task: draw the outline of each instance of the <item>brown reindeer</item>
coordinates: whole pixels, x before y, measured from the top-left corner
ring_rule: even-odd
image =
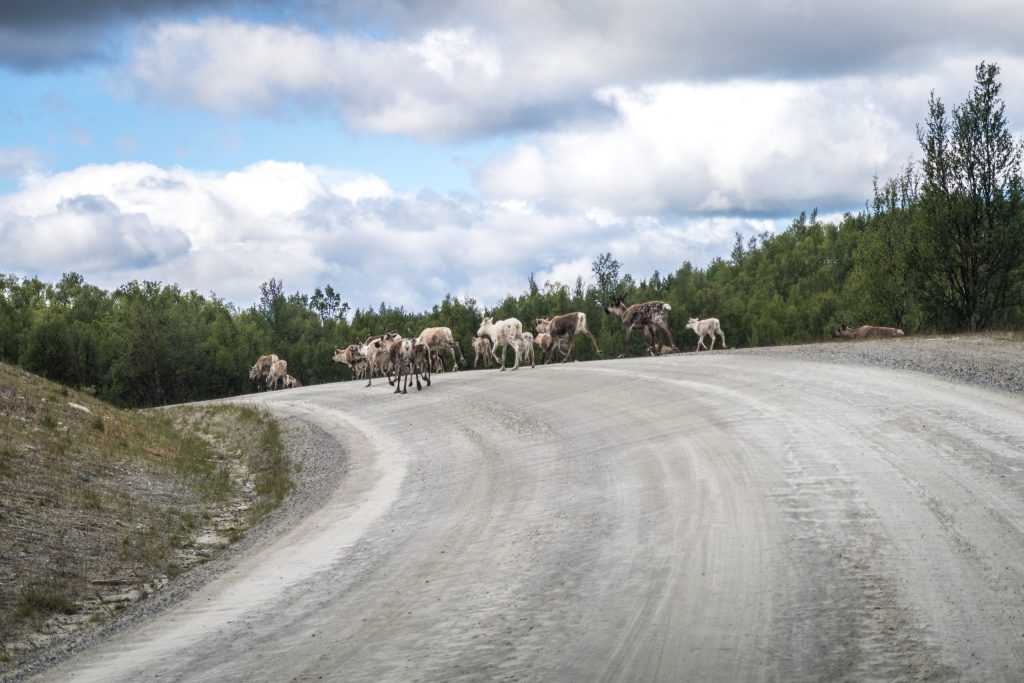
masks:
[[[549,333],[555,347],[560,348],[562,340],[568,340],[568,350],[563,357],[562,363],[566,362],[571,354],[574,347],[575,336],[581,333],[586,335],[591,341],[599,357],[602,353],[594,337],[587,327],[586,313],[574,312],[553,317],[549,319],[545,318],[536,318],[535,323],[535,329],[537,334]]]
[[[675,350],[671,346],[655,343],[649,346],[648,350],[651,356],[660,356],[675,353]]]
[[[423,330],[417,339],[418,342],[426,344],[431,349],[432,355],[439,357],[440,350],[445,349],[452,355],[452,372],[457,371],[460,363],[465,368],[466,361],[461,352],[461,348],[453,336],[451,329],[447,327],[431,327]],[[443,363],[440,367],[440,372],[444,371]]]
[[[604,308],[606,314],[616,314],[625,324],[626,328],[624,344],[627,343],[633,330],[638,328],[652,336],[652,342],[656,342],[654,336],[655,330],[661,330],[668,336],[672,349],[677,351],[667,320],[668,313],[671,309],[670,305],[662,301],[652,301],[626,306],[624,297],[616,296],[612,302]],[[618,356],[623,357],[624,352]]]
[[[866,325],[861,326],[857,328],[851,328],[844,324],[831,334],[832,338],[848,338],[855,339],[878,338],[888,338],[904,336],[903,330],[897,328]]]
[[[415,376],[416,386],[418,391],[422,389],[421,374],[429,387],[430,383],[429,373],[434,357],[429,346],[401,336],[394,332],[387,332],[379,342],[386,351],[389,362],[387,373],[388,382],[395,387],[395,393],[405,394],[413,376]],[[392,369],[396,373],[393,381],[391,375]]]
[[[427,386],[431,385],[432,364],[437,361],[439,357],[432,350],[429,345],[419,342],[415,342],[412,347],[410,357],[412,365],[412,371],[416,375],[417,389],[420,390],[420,376],[422,376]]]
[[[567,340],[562,338],[556,343],[551,334],[544,332],[538,332],[534,338],[534,343],[540,347],[541,351],[542,363],[547,364],[553,360],[555,351],[561,352],[564,356],[567,352]]]

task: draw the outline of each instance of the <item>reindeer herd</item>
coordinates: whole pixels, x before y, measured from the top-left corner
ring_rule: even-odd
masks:
[[[397,393],[407,393],[409,385],[414,381],[418,390],[431,385],[431,374],[446,371],[441,351],[450,356],[452,372],[468,365],[449,327],[429,327],[412,339],[407,339],[393,331],[367,338],[361,343],[335,349],[332,359],[349,367],[354,379],[366,378],[368,388],[374,377],[385,377]],[[589,338],[598,356],[604,356],[588,327],[586,313],[573,312],[549,318],[535,318],[533,332],[524,331],[522,322],[514,317],[496,321],[485,314],[472,343],[475,369],[483,362],[486,369],[497,363],[502,371],[506,370],[506,353],[511,346],[513,354],[513,372],[524,362],[535,368],[534,345],[540,348],[542,364],[551,363],[560,352],[562,364],[571,358],[577,334],[582,334]],[[648,351],[652,357],[679,352],[667,323],[671,306],[664,301],[650,301],[627,306],[625,297],[617,296],[603,309],[607,315],[616,315],[625,325],[625,343],[636,329],[649,339]],[[287,373],[287,362],[273,354],[260,357],[250,369],[250,379],[268,389],[302,386],[298,380]],[[716,335],[721,341],[721,348],[727,348],[724,333],[717,318],[689,318],[686,327],[698,335],[697,349],[714,350]],[[904,336],[902,329],[868,326],[852,329],[844,324],[831,336],[853,338]],[[659,332],[668,338],[669,345],[658,343],[657,336]],[[710,337],[710,348],[704,342],[705,337]]]

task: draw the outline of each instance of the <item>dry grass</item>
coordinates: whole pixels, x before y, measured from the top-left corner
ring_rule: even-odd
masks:
[[[12,668],[17,660],[91,625],[106,621],[130,601],[153,590],[236,539],[263,514],[277,506],[290,489],[289,467],[277,425],[267,413],[240,406],[188,407],[157,411],[125,411],[0,363],[0,675]]]

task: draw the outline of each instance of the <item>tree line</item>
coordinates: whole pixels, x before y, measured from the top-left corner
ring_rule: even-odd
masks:
[[[334,349],[390,329],[411,337],[427,326],[447,326],[471,360],[471,341],[484,314],[519,318],[529,330],[535,318],[582,310],[605,356],[645,353],[646,341],[639,334],[623,349],[624,328],[618,317],[604,314],[604,306],[615,295],[625,295],[628,304],[658,299],[671,304],[670,326],[680,349],[695,345],[695,337],[684,328],[688,317],[719,317],[733,346],[773,345],[822,339],[841,324],[888,324],[908,331],[973,331],[1024,324],[1024,184],[1021,177],[1022,142],[1009,131],[996,64],[977,65],[974,88],[966,100],[949,111],[933,92],[926,120],[916,129],[923,157],[889,180],[875,179],[873,195],[862,212],[846,214],[839,222],[822,222],[814,211],[799,215],[785,231],[744,238],[738,234],[729,258],[718,258],[702,269],[684,261],[675,272],[634,279],[610,253],[598,254],[592,263],[592,283],[537,282],[529,275],[526,290],[484,310],[475,300],[446,297],[429,311],[413,312],[383,303],[377,308],[351,310],[331,284],[310,294],[285,294],[283,282],[272,278],[261,285],[259,302],[247,309],[173,285],[133,281],[111,292],[89,285],[78,273],[67,273],[56,283],[0,274],[0,359],[126,407],[152,406],[253,392],[246,370],[260,354],[273,352],[288,360],[290,372],[307,385],[349,379],[348,369],[330,360]],[[580,361],[598,357],[589,341],[575,346]]]

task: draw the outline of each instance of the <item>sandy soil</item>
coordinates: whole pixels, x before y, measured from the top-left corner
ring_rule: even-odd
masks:
[[[421,680],[1021,680],[1024,665],[1024,398],[1010,388],[996,389],[939,371],[928,374],[802,348],[786,352],[713,352],[436,376],[434,386],[417,395],[395,396],[383,381],[366,390],[359,381],[255,396],[295,426],[307,473],[299,494],[258,537],[181,601],[40,674],[43,680],[344,681]],[[1012,339],[990,351],[1003,373],[1022,363],[1022,344]],[[876,353],[913,355],[902,339]],[[832,347],[837,354],[871,354],[869,346]]]

